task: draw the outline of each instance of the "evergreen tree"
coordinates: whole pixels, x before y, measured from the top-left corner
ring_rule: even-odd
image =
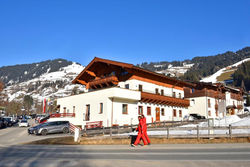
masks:
[[[25,95],[23,100],[23,104],[25,108],[28,112],[30,111],[31,107],[33,104],[33,98],[29,95]]]

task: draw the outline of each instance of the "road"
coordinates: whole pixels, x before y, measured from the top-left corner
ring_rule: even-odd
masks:
[[[42,136],[30,135],[27,133],[27,127],[20,127],[16,126],[14,127],[9,127],[4,129],[0,129],[0,146],[7,146],[21,144],[37,140],[39,140],[47,138],[58,137],[66,136],[68,135],[62,134],[51,134],[46,136]],[[34,125],[34,121],[33,120],[29,120],[31,125]]]
[[[98,146],[81,146],[77,145],[71,146],[60,145],[55,146],[45,145],[20,145],[4,147],[0,147],[0,166],[16,166],[20,167],[27,166],[31,167],[48,166],[54,167],[71,166],[84,166],[91,167],[89,166],[104,167],[113,167],[122,166],[126,167],[130,166],[137,167],[141,166],[145,167],[158,166],[169,166],[180,167],[189,166],[196,167],[200,166],[205,167],[210,166],[231,167],[235,166],[244,167],[250,167],[250,144],[178,144],[172,145],[168,144],[166,145],[154,145],[142,147],[141,146],[133,148],[126,145]]]
[[[104,167],[115,167],[122,166],[126,167],[130,166],[135,167],[167,166],[182,167],[186,166],[199,167],[197,166],[210,167],[216,166],[225,167],[230,167],[237,166],[241,167],[250,166],[250,144],[247,143],[243,144],[180,144],[153,145],[143,147],[139,146],[134,148],[127,145],[86,146],[80,145],[67,146],[65,145],[22,145],[25,143],[36,140],[53,137],[58,137],[65,136],[65,134],[58,134],[43,136],[27,135],[27,128],[11,127],[4,129],[0,129],[0,167],[6,167],[10,166],[19,167],[42,167],[46,166],[50,167],[75,166],[84,166],[91,167],[89,166]]]

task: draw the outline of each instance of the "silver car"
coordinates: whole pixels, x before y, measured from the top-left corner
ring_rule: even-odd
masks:
[[[69,133],[69,127],[70,129],[69,121],[52,121],[54,122],[49,122],[43,123],[33,127],[29,128],[28,131],[29,134],[35,134],[40,135],[38,134],[45,135],[46,135],[50,133]]]

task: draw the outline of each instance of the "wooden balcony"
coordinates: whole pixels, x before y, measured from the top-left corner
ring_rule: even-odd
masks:
[[[117,77],[115,76],[108,76],[110,77],[103,78],[99,78],[89,82],[86,86],[87,89],[96,89],[100,88],[113,86],[118,84],[119,81]]]
[[[231,99],[234,99],[238,101],[243,101],[243,96],[239,94],[237,94],[231,93]]]
[[[243,109],[243,105],[237,105],[237,109],[239,110]]]
[[[66,117],[75,117],[75,113],[57,113],[55,114],[51,114],[50,117],[51,118]]]
[[[141,93],[141,102],[150,103],[165,105],[173,106],[184,107],[188,107],[190,105],[190,101],[189,100],[177,98],[165,96],[149,93],[143,92],[141,92]]]
[[[185,93],[185,97],[187,98],[200,97],[204,97],[206,96],[218,99],[225,99],[225,94],[217,91],[211,90],[195,90],[195,92],[194,93],[186,92]]]

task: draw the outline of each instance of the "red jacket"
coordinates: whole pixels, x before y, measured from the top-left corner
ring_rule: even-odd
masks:
[[[142,118],[141,120],[140,118],[138,126],[136,129],[136,132],[137,130],[139,134],[140,133],[144,132],[144,129],[145,127],[143,123],[144,122]]]
[[[142,119],[142,123],[143,131],[146,132],[147,130],[147,128],[146,117],[143,117]]]

